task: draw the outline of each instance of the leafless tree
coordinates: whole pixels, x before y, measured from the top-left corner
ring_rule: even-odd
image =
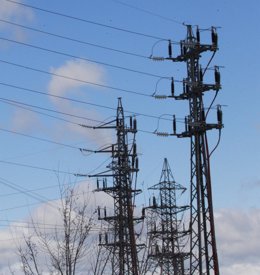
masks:
[[[94,240],[90,233],[94,225],[94,213],[88,208],[88,200],[84,194],[80,194],[75,188],[67,187],[61,190],[61,195],[60,206],[58,209],[60,223],[50,228],[50,225],[45,225],[41,228],[35,220],[32,220],[33,228],[32,232],[28,235],[24,235],[24,244],[19,247],[18,252],[22,265],[22,270],[25,275],[41,275],[47,270],[50,274],[69,275],[82,274],[88,274],[83,271],[79,271],[79,262],[81,265],[83,260],[90,248],[90,244]]]

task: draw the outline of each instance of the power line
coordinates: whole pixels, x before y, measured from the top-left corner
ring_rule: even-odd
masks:
[[[49,111],[52,112],[66,115],[78,118],[89,120],[100,123],[104,123],[104,121],[101,121],[75,115],[57,111],[46,108],[40,107],[35,105],[27,104],[19,101],[9,100],[11,99],[0,98],[0,102],[7,104],[30,111],[36,113],[59,120],[76,125],[78,126],[90,128],[91,129],[95,127],[93,126],[92,126],[81,124],[74,122],[58,117],[41,112],[21,106],[20,105],[30,106],[31,107]],[[154,134],[154,132],[146,130],[138,129],[139,132]]]
[[[0,85],[11,88],[17,89],[23,91],[32,93],[40,95],[49,96],[54,98],[59,99],[70,101],[76,103],[78,103],[88,105],[95,107],[102,108],[115,111],[117,109],[116,108],[108,106],[85,101],[57,95],[50,93],[40,91],[33,89],[28,88],[15,85],[8,83],[0,82]],[[159,120],[158,119],[164,120],[171,121],[173,120],[166,118],[162,118],[159,116],[151,115],[143,113],[127,110],[125,110],[125,113],[128,113],[133,115],[146,117],[155,119]]]
[[[146,59],[150,57],[143,55],[137,53],[129,52],[101,45],[85,41],[77,39],[62,35],[50,32],[45,31],[40,29],[27,26],[13,22],[6,20],[0,19],[0,23],[1,22],[12,25],[18,27],[28,30],[40,33],[51,36],[66,40],[78,43],[85,45],[92,46],[98,48],[115,52],[128,55],[142,58]]]
[[[67,53],[45,48],[39,46],[26,43],[15,40],[10,39],[2,37],[0,37],[1,40],[7,41],[13,43],[14,43],[28,47],[43,51],[52,53],[81,60],[110,67],[117,69],[128,71],[130,72],[144,75],[157,78],[162,78],[163,76],[145,72],[132,69],[120,66],[107,63],[91,59],[83,57],[81,57]]]
[[[5,99],[0,98],[0,102],[11,105],[12,106],[16,107],[29,111],[42,115],[49,117],[65,122],[75,125],[79,126],[79,124],[68,120],[63,118],[58,117],[41,112],[28,108],[21,106],[21,104],[25,105],[26,106],[31,105],[29,104],[21,103],[16,101]],[[41,109],[47,109],[45,108],[37,107]],[[30,106],[34,106],[32,107],[37,108],[33,105]],[[50,111],[52,110],[47,110]],[[14,103],[15,102],[17,103]]]
[[[153,35],[143,33],[130,30],[122,28],[109,25],[93,21],[85,19],[70,15],[61,13],[56,11],[53,11],[38,7],[35,6],[22,3],[11,0],[4,0],[11,3],[29,8],[51,14],[60,16],[66,18],[82,22],[94,25],[119,31],[131,34],[145,37],[159,40],[160,39],[164,39],[168,40],[168,39]]]
[[[17,166],[29,168],[40,170],[53,172],[56,173],[71,175],[76,176],[77,174],[78,173],[73,173],[59,170],[47,168],[36,166],[20,163],[7,161],[1,160],[0,159],[0,163],[4,163],[5,164]]]
[[[125,6],[142,12],[157,17],[161,19],[175,23],[181,25],[183,25],[183,22],[177,21],[179,20],[172,19],[168,17],[163,16],[159,14],[152,12],[142,8],[140,8],[131,4],[126,3],[118,0],[111,0],[114,2]]]
[[[132,91],[134,90],[129,90],[111,86],[106,85],[79,79],[71,77],[58,74],[39,69],[24,65],[15,63],[0,59],[0,62],[13,66],[41,73],[58,77],[75,81],[82,83],[88,84],[103,88],[107,88],[113,90],[129,93],[141,96],[150,97],[152,97],[152,95],[145,94],[140,92]]]
[[[30,138],[41,141],[54,144],[59,145],[73,149],[81,150],[85,150],[84,149],[76,147],[75,146],[62,143],[58,142],[43,138],[37,137],[30,135],[26,134],[11,130],[3,129],[5,128],[0,128],[0,132],[1,131],[13,134],[19,135],[21,136]]]
[[[47,199],[43,196],[33,192],[28,192],[28,190],[27,189],[20,186],[12,182],[1,177],[0,178],[0,183],[10,188],[20,192],[40,202],[42,202]],[[50,206],[54,207],[51,203]]]
[[[55,185],[51,185],[39,188],[33,189],[27,189],[27,191],[25,192],[31,193],[29,192],[39,191],[61,187],[60,183]],[[12,192],[14,193],[0,194],[0,197],[4,197],[18,195],[22,192]],[[78,181],[73,181],[73,183],[69,184],[65,184],[66,186],[69,185],[74,185],[76,183],[84,182],[88,182],[88,180],[79,180],[81,181],[76,180]],[[94,191],[84,191],[84,193],[91,193]],[[50,169],[54,172],[56,171],[54,170]],[[59,171],[60,173],[60,170],[56,170]],[[97,167],[96,169],[98,169]],[[89,182],[91,182],[90,180]]]
[[[58,119],[72,124],[79,125],[78,123],[71,121],[58,117],[47,114],[48,113],[39,112],[35,110],[23,107],[22,105],[29,107],[35,108],[46,111],[64,115],[69,116],[75,118],[87,120],[99,123],[101,123],[104,121],[101,121],[93,119],[88,118],[84,116],[80,116],[68,113],[55,110],[47,108],[34,105],[22,102],[0,97],[0,102],[7,104],[33,112],[38,113],[42,115],[48,116],[52,118]]]

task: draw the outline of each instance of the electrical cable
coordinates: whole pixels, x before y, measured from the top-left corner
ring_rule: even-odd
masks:
[[[77,173],[73,173],[59,170],[47,168],[31,165],[8,161],[0,160],[0,163],[11,165],[23,167],[35,169],[40,170],[53,172],[59,174],[73,175],[73,176],[77,175]]]
[[[27,43],[2,37],[0,37],[0,41],[1,40],[17,44],[35,49],[43,51],[60,55],[72,58],[89,62],[118,69],[135,73],[148,76],[157,78],[161,78],[165,76],[163,76],[154,74],[136,70],[120,66],[91,59],[83,57],[81,57],[67,53],[55,50],[50,49]]]
[[[103,88],[107,88],[112,90],[124,92],[147,97],[151,97],[151,95],[138,92],[131,90],[123,89],[116,87],[106,85],[88,81],[71,77],[63,75],[58,74],[56,73],[50,72],[43,70],[20,64],[15,63],[0,59],[0,62],[13,66],[21,68],[28,70],[37,72],[41,73],[58,77],[70,80],[76,81],[81,83],[88,84],[99,87]]]
[[[77,103],[88,105],[92,106],[106,109],[115,111],[118,109],[117,108],[104,105],[102,105],[94,103],[81,100],[79,100],[63,96],[61,96],[51,93],[44,92],[33,89],[28,88],[15,85],[8,83],[0,82],[0,85],[5,86],[11,88],[17,89],[23,91],[33,93],[40,95],[49,96],[54,98],[59,99],[65,100]],[[141,116],[155,119],[159,119],[159,118],[163,120],[172,121],[171,119],[163,118],[158,117],[158,116],[146,114],[138,112],[131,111],[129,110],[125,110],[125,113],[129,113],[129,114],[137,116]]]
[[[78,116],[75,115],[62,112],[53,110],[51,109],[45,108],[30,104],[24,103],[19,101],[9,100],[11,99],[0,98],[0,102],[14,106],[20,108],[33,112],[38,114],[56,119],[65,122],[82,127],[92,129],[96,127],[92,126],[89,126],[84,124],[80,124],[72,121],[51,115],[31,109],[21,106],[20,107],[20,103],[22,105],[28,106],[39,109],[46,110],[52,112],[66,115],[78,118],[80,118],[96,122],[101,123],[103,123],[103,121],[96,120],[84,117]],[[138,129],[138,132],[146,133],[151,134],[155,134],[153,133],[155,132],[146,130]]]
[[[36,113],[42,115],[49,117],[65,122],[75,125],[80,126],[78,123],[73,122],[66,119],[62,118],[47,114],[47,113],[40,112],[32,109],[21,106],[21,104],[25,105],[29,105],[31,104],[19,103],[11,103],[14,102],[18,102],[16,101],[5,99],[0,98],[0,102],[14,106],[22,109]],[[47,108],[43,108],[41,109],[45,109]],[[35,106],[32,107],[36,108]],[[37,107],[40,108],[42,107]],[[52,110],[47,110],[50,111]]]
[[[127,3],[117,0],[110,0],[116,3],[118,3],[127,7],[140,11],[151,15],[167,21],[169,21],[180,25],[184,25],[182,24],[184,23],[177,20],[169,18],[153,12],[137,7],[131,4],[131,5]]]
[[[163,39],[163,38],[156,36],[134,31],[122,28],[109,25],[93,21],[66,14],[61,13],[56,11],[53,11],[42,8],[27,4],[11,0],[4,0],[7,1],[7,2],[22,6],[47,13],[70,19],[86,23],[102,27],[131,34],[145,37],[155,39]]]
[[[59,145],[73,149],[82,150],[84,149],[82,148],[76,147],[72,145],[62,143],[58,142],[43,138],[37,137],[30,135],[26,134],[11,130],[3,129],[5,128],[0,128],[0,132],[1,131],[13,134],[19,135],[25,137],[31,138],[37,140],[49,143]]]
[[[78,123],[74,122],[58,117],[50,115],[46,113],[39,112],[35,110],[29,108],[23,107],[24,106],[30,107],[38,109],[43,110],[50,112],[64,115],[69,116],[75,118],[87,120],[92,121],[98,123],[102,123],[102,121],[97,120],[88,118],[84,116],[80,116],[69,113],[59,111],[31,104],[25,103],[23,102],[0,97],[0,102],[14,106],[20,108],[34,112],[44,115],[49,116],[53,118],[63,120],[63,121],[77,125],[79,125]],[[22,104],[23,106],[21,106]]]
[[[28,191],[27,189],[20,186],[12,182],[1,177],[0,178],[0,183],[10,188],[20,192],[40,202],[42,202],[46,200],[46,198],[44,196],[37,194],[33,192],[28,193]],[[50,206],[55,207],[51,203]]]
[[[113,48],[104,46],[81,40],[76,39],[66,36],[53,33],[49,32],[36,28],[30,27],[13,22],[6,20],[0,19],[0,22],[12,25],[18,27],[28,30],[40,33],[51,36],[66,40],[74,42],[85,45],[92,46],[98,48],[115,52],[128,55],[142,58],[147,59],[148,57],[149,56],[142,55],[137,53],[129,52]]]

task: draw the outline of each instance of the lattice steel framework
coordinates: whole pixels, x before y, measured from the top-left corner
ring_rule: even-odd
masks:
[[[210,168],[210,156],[207,139],[207,131],[213,129],[219,129],[219,133],[223,127],[222,120],[222,111],[220,106],[217,107],[217,114],[218,122],[213,124],[206,122],[208,114],[217,95],[219,90],[221,89],[219,68],[215,66],[215,84],[205,84],[203,81],[204,75],[208,68],[208,66],[218,49],[218,38],[215,27],[211,28],[212,44],[202,44],[200,41],[200,31],[198,27],[194,36],[192,26],[187,25],[187,35],[186,39],[180,42],[181,52],[177,57],[172,57],[172,44],[170,40],[168,49],[169,57],[165,58],[174,62],[185,62],[187,66],[187,77],[183,81],[183,94],[175,95],[174,79],[172,79],[171,90],[172,92],[170,97],[179,100],[187,100],[189,103],[189,114],[185,119],[185,131],[181,133],[177,133],[175,115],[173,122],[173,135],[181,138],[185,138],[189,137],[191,141],[191,154],[190,158],[191,164],[191,177],[190,181],[191,189],[190,194],[191,198],[190,205],[190,274],[193,275],[219,275],[219,268],[216,244],[212,196]],[[204,93],[211,90],[215,91],[215,96],[206,113],[205,111],[203,100]],[[200,62],[201,54],[207,51],[212,52],[212,56],[204,71],[201,67]],[[159,60],[160,58],[153,58]]]
[[[130,118],[130,127],[125,126],[125,121],[121,98],[118,101],[117,115],[116,120],[94,128],[98,129],[113,128],[116,130],[117,138],[117,143],[102,149],[96,152],[110,152],[112,155],[112,161],[108,167],[107,171],[91,176],[98,177],[97,182],[97,191],[103,191],[110,195],[114,201],[114,212],[112,216],[107,215],[107,209],[98,208],[98,213],[99,219],[106,221],[108,224],[108,231],[104,234],[100,234],[100,245],[109,251],[111,266],[111,274],[116,275],[139,275],[138,248],[136,244],[136,236],[134,228],[135,223],[143,218],[134,218],[134,196],[142,191],[136,190],[133,185],[138,169],[138,160],[136,150],[135,135],[137,131],[136,123],[135,119]],[[110,188],[107,183],[107,177],[113,177],[113,184]],[[128,132],[134,135],[132,143],[129,145]],[[101,184],[100,177],[104,177]],[[115,122],[115,126],[110,125]]]
[[[154,266],[153,270],[156,274],[171,275],[181,275],[185,274],[184,260],[188,258],[188,253],[184,252],[184,247],[185,237],[189,232],[184,230],[183,217],[184,211],[188,209],[188,206],[178,206],[176,196],[181,194],[187,189],[175,182],[174,178],[167,160],[165,157],[163,167],[159,183],[148,189],[158,191],[159,195],[157,199],[154,195],[147,210],[148,214],[148,235],[149,241],[148,261],[152,261],[151,266]]]

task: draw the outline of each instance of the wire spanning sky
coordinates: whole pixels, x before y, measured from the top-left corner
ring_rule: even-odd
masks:
[[[214,204],[223,274],[259,274],[260,265],[255,262],[255,255],[259,254],[259,197],[260,193],[259,158],[260,113],[259,54],[260,39],[258,33],[260,4],[258,0],[218,1],[158,1],[95,0],[63,1],[0,0],[0,104],[1,108],[0,125],[1,146],[0,169],[1,196],[0,209],[2,232],[6,232],[9,220],[24,220],[42,201],[53,200],[59,197],[58,181],[81,182],[85,180],[94,188],[94,184],[88,179],[75,177],[76,174],[89,174],[103,171],[109,163],[109,156],[86,153],[81,149],[95,150],[112,142],[116,138],[113,131],[94,130],[90,127],[115,118],[118,97],[122,97],[127,121],[130,115],[136,116],[138,123],[137,143],[140,161],[139,186],[145,191],[137,201],[139,206],[148,202],[149,192],[144,190],[158,182],[164,157],[168,158],[176,180],[185,186],[189,187],[189,140],[156,136],[153,131],[172,133],[172,115],[177,116],[177,132],[184,129],[184,118],[188,113],[188,104],[170,99],[156,100],[152,95],[169,95],[171,77],[175,80],[176,93],[182,90],[182,81],[186,76],[185,64],[166,61],[158,62],[151,60],[149,56],[167,57],[168,40],[173,41],[173,55],[177,55],[180,49],[178,42],[186,37],[186,24],[198,25],[201,30],[201,42],[210,43],[210,27],[216,25],[219,37],[219,49],[204,78],[209,83],[214,82],[214,65],[220,65],[222,88],[215,104],[222,104],[224,119],[224,127],[220,144],[211,159]],[[209,135],[210,147],[214,148],[219,134],[213,131]],[[205,99],[205,107],[209,106],[214,94],[209,92]],[[216,109],[212,108],[208,120],[216,122]],[[204,67],[211,56],[206,54],[201,60]],[[0,232],[0,241],[5,237]],[[0,263],[0,267],[4,269],[4,263]],[[252,242],[245,242],[250,237]]]

